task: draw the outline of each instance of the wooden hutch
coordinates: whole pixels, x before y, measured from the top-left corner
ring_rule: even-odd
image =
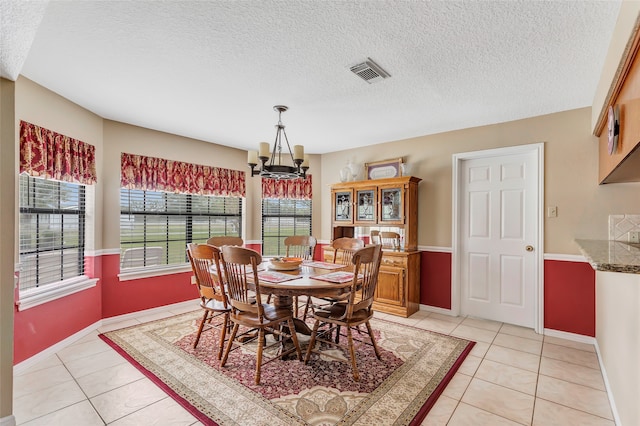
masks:
[[[419,310],[420,296],[420,254],[417,248],[418,202],[418,185],[420,178],[409,176],[371,180],[339,183],[331,186],[332,214],[332,240],[342,237],[352,237],[363,238],[367,243],[369,234],[372,229],[392,230],[401,234],[400,247],[393,249],[384,249],[374,305],[374,310],[407,317]],[[333,259],[333,248],[326,247],[324,253],[325,260]]]

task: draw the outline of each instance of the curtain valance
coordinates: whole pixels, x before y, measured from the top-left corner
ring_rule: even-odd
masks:
[[[286,179],[280,180],[269,178],[262,178],[262,198],[281,199],[291,199],[312,200],[312,179],[311,175],[307,175],[306,179],[301,178],[293,179]]]
[[[181,162],[153,157],[121,153],[121,188],[203,195],[245,197],[245,173],[241,171]]]
[[[32,176],[38,176],[61,181],[72,182],[90,185],[96,183],[95,147],[89,144],[24,121],[20,121],[20,173],[26,173]]]

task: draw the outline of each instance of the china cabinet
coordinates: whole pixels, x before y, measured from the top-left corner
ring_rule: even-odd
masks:
[[[332,212],[332,240],[341,237],[363,237],[367,243],[371,229],[390,229],[398,232],[402,237],[399,247],[394,249],[383,249],[383,254],[374,304],[374,310],[407,317],[419,310],[420,296],[420,254],[417,250],[418,200],[418,184],[421,179],[410,176],[340,183],[331,186]],[[333,250],[330,246],[324,249],[325,261],[333,261]]]

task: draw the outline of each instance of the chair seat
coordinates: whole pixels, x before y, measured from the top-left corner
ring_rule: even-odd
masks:
[[[246,326],[253,327],[258,327],[261,325],[268,325],[272,321],[280,321],[285,318],[291,317],[291,311],[285,308],[277,308],[271,304],[262,304],[264,315],[264,319],[268,321],[261,322],[257,312],[242,311],[235,313],[231,313],[231,319],[240,322]]]
[[[344,303],[336,303],[325,309],[320,309],[315,312],[316,316],[320,317],[324,320],[334,322],[347,323],[346,319],[342,318],[345,314],[348,305]],[[360,323],[368,320],[373,317],[373,311],[368,309],[361,309],[361,310],[353,312],[352,316],[348,322],[352,324]]]
[[[205,304],[202,300],[200,303],[201,308],[213,311],[221,312],[230,311],[230,306],[225,307],[225,304],[221,301],[214,299],[209,299]]]

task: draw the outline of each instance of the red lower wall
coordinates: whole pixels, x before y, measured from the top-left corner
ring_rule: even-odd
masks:
[[[545,260],[544,267],[545,288],[544,293],[544,324],[546,328],[595,337],[596,320],[595,315],[595,272],[589,263],[582,262],[557,261]]]
[[[421,254],[421,263],[420,267],[421,283],[420,304],[446,309],[451,309],[451,253],[422,251]]]
[[[588,336],[595,337],[595,272],[587,262],[558,261],[544,260],[544,327],[550,329]],[[421,304],[446,309],[451,309],[451,253],[422,251],[421,256]]]
[[[14,364],[21,362],[99,321],[103,318],[102,313],[102,280],[99,280],[96,286],[44,304],[22,311],[14,311]],[[98,277],[102,269],[101,257],[88,257],[85,261],[85,273],[90,277]],[[19,293],[16,289],[16,299]]]
[[[120,261],[119,254],[103,256],[103,278],[102,317],[107,318],[153,308],[198,298],[199,294],[195,285],[191,283],[192,271],[187,272],[126,281],[120,281],[117,275],[120,267]]]

